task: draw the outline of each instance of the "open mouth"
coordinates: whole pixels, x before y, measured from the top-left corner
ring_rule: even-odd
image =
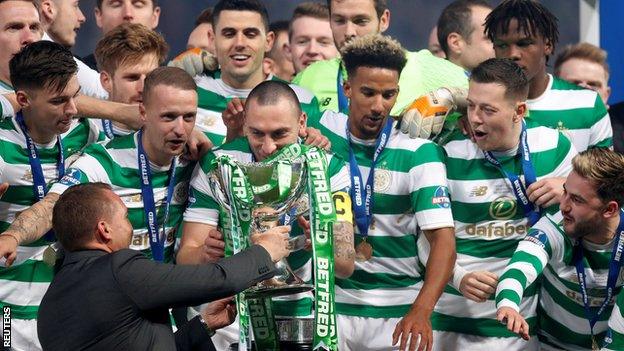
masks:
[[[479,131],[475,130],[473,133],[474,135],[477,139],[481,139],[487,136],[487,133],[483,132],[484,131]]]
[[[176,148],[184,145],[185,144],[185,140],[181,139],[175,139],[173,140],[169,140],[168,143],[176,147]]]
[[[231,55],[230,58],[235,62],[233,63],[241,65],[246,63],[251,57],[251,55],[239,54],[235,54],[237,55]]]

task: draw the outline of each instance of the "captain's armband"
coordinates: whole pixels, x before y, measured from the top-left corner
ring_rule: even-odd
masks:
[[[336,211],[337,219],[339,221],[347,222],[351,224],[353,223],[353,219],[352,204],[351,199],[349,194],[343,191],[339,191],[332,194],[333,199]]]

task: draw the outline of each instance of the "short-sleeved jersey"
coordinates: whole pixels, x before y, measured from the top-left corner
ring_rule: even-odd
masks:
[[[555,77],[549,74],[549,82],[546,90],[539,98],[526,100],[529,112],[526,120],[532,120],[544,126],[560,130],[569,137],[578,152],[594,147],[609,147],[613,146],[612,137],[612,129],[609,115],[606,108],[599,95],[594,91],[585,89]]]
[[[221,114],[227,107],[227,103],[234,98],[246,99],[252,89],[235,89],[226,84],[220,77],[220,71],[216,71],[214,79],[212,76],[202,75],[196,76],[195,80],[197,84],[198,102],[198,109],[195,127],[206,134],[215,146],[220,146],[225,140],[227,132],[226,128],[223,122]],[[319,113],[318,104],[314,95],[302,87],[292,84],[289,85],[295,92],[299,100],[302,111],[308,115],[308,118],[318,118]],[[267,80],[281,80],[274,76],[269,76]]]
[[[483,151],[473,142],[457,131],[453,139],[444,146],[450,194],[455,227],[457,256],[456,265],[468,271],[489,271],[500,276],[520,240],[524,238],[528,230],[528,221],[521,206],[517,201],[510,182],[502,172],[485,160]],[[447,286],[436,307],[432,319],[432,323],[435,330],[477,335],[485,337],[516,337],[495,319],[496,308],[493,298],[483,303],[477,303],[467,299],[455,287]],[[566,177],[571,170],[571,160],[577,153],[568,138],[555,130],[527,121],[527,140],[533,167],[538,180],[553,177]],[[524,180],[520,157],[515,149],[507,155],[496,155],[506,171],[520,176]],[[533,327],[535,320],[535,307],[537,300],[526,299],[521,309]],[[527,294],[534,298],[537,291],[535,286]],[[557,211],[553,207],[545,211]]]
[[[396,103],[391,112],[393,116],[398,115],[418,97],[438,88],[443,87],[468,87],[468,77],[462,68],[446,60],[436,57],[427,50],[421,50],[417,52],[406,51],[407,63],[401,73],[399,82],[400,90]],[[337,79],[339,68],[342,63],[340,58],[320,61],[314,63],[301,72],[293,79],[293,83],[312,91],[318,100],[320,111],[329,110],[338,111]],[[346,80],[347,76],[346,72],[343,68],[343,79]]]
[[[141,173],[139,168],[136,141],[137,133],[114,139],[105,144],[94,144],[87,148],[83,154],[68,170],[64,178],[52,186],[51,192],[61,194],[69,187],[76,184],[94,182],[102,182],[111,185],[112,189],[121,199],[128,209],[128,216],[133,228],[133,235],[130,248],[141,251],[148,257],[152,258],[149,233],[148,233],[141,188]],[[190,177],[195,164],[179,159],[174,173],[174,189],[170,206],[170,212],[166,225],[165,262],[171,262],[173,258],[173,251],[176,232],[181,221],[187,202]],[[158,231],[162,232],[170,165],[162,167],[150,163],[151,171],[151,181],[157,213]]]
[[[541,342],[566,350],[591,350],[592,346],[589,322],[586,315],[573,258],[575,241],[567,236],[562,227],[563,217],[560,212],[554,215],[546,215],[532,227],[524,240],[520,242],[512,258],[501,277],[497,289],[496,297],[497,307],[507,306],[517,310],[526,288],[539,277],[543,277],[540,290],[538,311],[539,327],[538,333]],[[583,240],[583,262],[591,313],[595,315],[606,295],[606,283],[614,240],[606,244],[600,245]],[[605,311],[594,326],[594,331],[597,341],[601,341],[605,334],[613,302],[612,300]],[[616,285],[615,294],[621,290],[624,280],[620,274]]]
[[[36,319],[38,306],[52,278],[52,269],[42,262],[43,251],[50,244],[43,238],[30,244],[17,246],[17,260],[8,268],[4,268],[4,258],[0,258],[0,305],[8,305],[12,307],[13,319]],[[9,183],[9,188],[0,200],[0,233],[4,232],[19,214],[38,201],[33,189],[33,177],[25,137],[15,118],[11,117],[0,120],[0,183]],[[92,122],[87,119],[73,120],[68,131],[61,135],[62,144],[66,168],[75,160],[81,150],[87,145],[103,139]],[[57,166],[59,151],[57,139],[45,145],[36,144],[37,154],[42,166],[43,174],[48,187],[59,178]]]
[[[221,225],[226,231],[228,223],[219,223],[220,211],[223,216],[224,210],[215,199],[210,187],[207,174],[212,160],[217,156],[227,155],[239,162],[249,163],[254,159],[247,138],[240,138],[223,145],[219,148],[205,155],[200,161],[193,174],[191,185],[192,197],[184,216],[184,221],[202,223],[215,226]],[[312,308],[312,293],[304,293],[286,298],[278,298],[273,300],[273,307],[275,315],[294,316],[305,316],[310,315]],[[342,191],[348,192],[350,181],[349,174],[343,160],[330,153],[326,153],[331,193]],[[312,281],[312,272],[310,262],[311,254],[303,249],[290,254],[288,258],[289,263],[297,275],[305,281]],[[303,234],[295,221],[292,225],[291,237]]]
[[[441,148],[432,142],[422,139],[411,139],[397,129],[393,128],[386,146],[379,156],[375,170],[373,202],[373,220],[369,230],[367,242],[373,246],[373,257],[365,262],[356,262],[354,273],[349,279],[336,279],[336,305],[337,313],[346,315],[377,318],[395,318],[404,316],[420,291],[422,284],[423,267],[419,265],[416,241],[418,229],[429,230],[453,226],[453,222],[448,195],[446,175]],[[375,141],[354,140],[350,148],[346,135],[347,115],[326,110],[318,123],[310,126],[318,128],[332,143],[332,151],[348,161],[351,147],[364,181],[368,178],[375,148]],[[355,235],[356,246],[361,240],[361,235]]]

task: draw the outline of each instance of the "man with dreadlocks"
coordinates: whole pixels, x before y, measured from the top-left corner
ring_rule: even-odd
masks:
[[[554,77],[546,72],[546,65],[558,41],[558,30],[557,19],[548,9],[538,2],[530,0],[506,0],[494,9],[485,20],[485,32],[493,43],[497,58],[509,58],[522,67],[530,82],[530,88],[527,103],[529,114],[527,118],[545,126],[563,131],[570,139],[579,152],[594,147],[612,147],[612,128],[607,110],[599,95],[594,91],[580,88],[563,80]]]

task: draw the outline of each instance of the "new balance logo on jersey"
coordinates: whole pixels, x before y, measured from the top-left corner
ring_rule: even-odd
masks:
[[[472,197],[478,197],[485,196],[487,192],[488,188],[487,186],[476,186],[470,191],[469,196]]]

